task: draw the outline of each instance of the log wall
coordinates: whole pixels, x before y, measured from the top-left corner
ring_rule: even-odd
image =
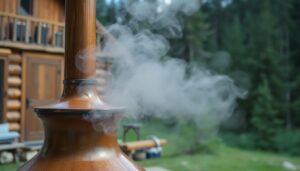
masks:
[[[105,93],[108,83],[111,77],[111,61],[110,61],[106,59],[105,60],[98,57],[96,67],[96,78],[98,82],[98,84],[97,89],[101,97],[103,97]]]
[[[21,105],[22,107],[21,98],[22,94],[21,92],[22,78],[21,72],[22,74],[22,66],[21,61],[22,63],[21,56],[18,54],[13,54],[9,56],[8,75],[8,79],[7,100],[7,108],[6,119],[9,124],[9,127],[11,131],[20,131],[21,125],[20,127],[21,115]]]

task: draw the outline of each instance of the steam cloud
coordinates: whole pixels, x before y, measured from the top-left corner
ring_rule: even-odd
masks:
[[[236,100],[244,95],[244,92],[237,88],[229,77],[222,75],[216,75],[205,69],[193,68],[191,70],[189,65],[182,60],[167,57],[167,53],[170,47],[169,42],[164,36],[172,36],[174,37],[182,35],[182,25],[175,15],[179,13],[186,15],[191,15],[199,9],[201,3],[197,0],[158,0],[156,1],[144,0],[142,1],[130,1],[127,5],[127,10],[133,18],[125,25],[115,24],[108,27],[108,31],[113,34],[116,41],[108,41],[103,48],[103,52],[108,52],[113,55],[115,59],[113,65],[114,76],[111,82],[106,96],[112,104],[123,106],[127,108],[126,112],[126,116],[134,117],[141,116],[155,116],[161,118],[166,118],[171,117],[192,119],[198,123],[209,120],[218,125],[225,118],[231,115],[235,108]],[[152,32],[154,30],[162,30],[164,35],[156,34]],[[164,56],[165,60],[160,59]]]

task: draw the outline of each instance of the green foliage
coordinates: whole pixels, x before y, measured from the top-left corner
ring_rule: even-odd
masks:
[[[199,126],[195,122],[191,120],[185,119],[174,120],[170,118],[169,120],[163,120],[155,118],[148,118],[138,122],[142,124],[141,133],[141,138],[146,140],[149,136],[154,135],[158,137],[168,139],[168,144],[164,148],[164,156],[175,156],[185,154],[208,153],[216,153],[222,143],[220,139],[216,136],[217,134],[217,129],[210,124]],[[135,141],[136,137],[132,134],[128,134],[127,140],[131,141]],[[136,121],[129,119],[122,121],[122,124],[127,123],[134,123],[138,121]],[[119,128],[119,139],[121,138],[122,132]]]
[[[299,156],[300,154],[300,147],[299,149],[300,143],[300,130],[282,130],[275,136],[273,140],[275,145],[276,149],[277,150],[281,153],[292,155],[296,155]]]
[[[300,154],[300,148],[299,150],[300,142],[300,130],[277,130],[275,135],[269,139],[271,145],[274,150],[275,151],[284,154],[295,156],[299,156]],[[257,133],[243,133],[239,134],[230,132],[222,132],[220,135],[224,143],[230,146],[232,146],[241,148],[252,149],[257,148],[257,142],[261,142],[261,141],[257,139]],[[263,140],[265,140],[264,137]]]
[[[217,126],[211,122],[207,121],[200,125],[197,124],[200,124],[192,120],[180,119],[176,124],[176,130],[177,128],[179,134],[184,141],[185,146],[186,147],[182,146],[182,152],[186,153],[190,153],[190,154],[202,152],[208,153],[212,153],[216,152],[220,143],[220,141],[217,137]]]
[[[188,17],[180,16],[179,16],[184,22],[183,33],[182,37],[172,38],[170,40],[171,47],[170,52],[169,51],[170,56],[174,56],[179,57],[189,62],[192,62],[196,60],[204,54],[203,48],[204,44],[207,40],[210,33],[209,29],[209,25],[206,21],[206,15],[200,11]]]
[[[226,29],[223,40],[224,48],[225,49],[231,54],[232,60],[234,63],[233,67],[237,67],[238,69],[243,68],[242,63],[244,60],[239,59],[241,58],[245,58],[245,43],[244,45],[245,40],[242,28],[239,17],[238,16],[234,16],[234,20],[231,26],[230,24]]]
[[[299,57],[300,35],[298,31],[300,27],[300,12],[299,14],[300,2],[297,0],[284,1],[278,0],[233,0],[232,3],[225,7],[220,6],[223,0],[213,0],[205,3],[202,9],[207,16],[209,24],[212,26],[213,33],[207,43],[209,48],[205,48],[210,51],[226,51],[230,54],[231,60],[231,66],[225,70],[213,67],[210,68],[219,72],[231,75],[239,87],[240,86],[248,90],[248,96],[245,100],[241,100],[239,104],[239,111],[243,111],[243,125],[239,127],[236,136],[232,142],[237,146],[249,148],[260,148],[264,149],[275,150],[279,148],[274,141],[274,137],[280,137],[281,134],[287,138],[293,135],[281,132],[286,128],[299,128],[300,124],[299,110],[300,98],[300,80],[299,69],[300,62]]]
[[[299,11],[300,5],[300,0],[291,0],[287,1],[277,0],[234,0],[226,6],[222,5],[224,0],[210,0],[204,2],[200,11],[188,17],[178,16],[184,25],[183,36],[175,39],[170,39],[171,43],[171,49],[169,55],[179,57],[196,66],[208,68],[215,72],[231,76],[234,80],[237,86],[248,90],[248,97],[244,100],[239,100],[238,109],[239,113],[243,113],[238,118],[244,122],[239,123],[240,127],[234,127],[240,131],[233,132],[237,132],[234,144],[240,147],[253,148],[257,148],[282,151],[275,142],[274,137],[287,136],[292,134],[283,133],[282,130],[287,129],[299,129],[300,125],[300,107],[300,66],[300,31],[300,15]],[[194,144],[201,144],[199,139],[205,137],[211,133],[210,127],[194,128],[199,127],[190,121],[186,120],[182,120],[168,126],[176,130],[178,134],[183,134],[186,139],[190,139],[191,147],[198,146]],[[106,15],[98,15],[103,23],[112,23],[116,21],[116,6],[108,6],[98,3],[97,9]],[[182,151],[193,151],[194,149],[187,148]],[[276,142],[279,142],[280,138],[276,138]],[[184,141],[178,140],[183,145]],[[106,1],[98,0],[103,3]]]
[[[272,139],[277,133],[278,129],[279,129],[281,124],[279,119],[278,118],[278,113],[275,108],[274,105],[274,100],[270,91],[270,88],[267,79],[264,78],[262,84],[258,87],[256,92],[257,100],[253,107],[253,111],[252,115],[251,122],[253,126],[253,131],[255,131],[256,135],[256,140],[258,147],[260,147],[264,149],[268,149],[272,148]]]
[[[249,133],[243,133],[239,134],[231,132],[222,132],[220,135],[220,136],[225,144],[227,144],[227,145],[241,148],[252,149],[256,148],[256,146],[257,146],[255,141],[256,137],[255,134]]]

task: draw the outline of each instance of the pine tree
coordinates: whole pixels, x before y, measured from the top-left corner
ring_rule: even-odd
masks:
[[[274,119],[278,119],[280,114],[282,116],[282,104],[285,100],[284,101],[285,90],[282,84],[285,80],[282,78],[282,72],[281,70],[283,67],[282,59],[280,55],[280,50],[278,32],[276,29],[277,24],[276,17],[272,15],[272,11],[270,1],[265,0],[261,2],[261,7],[260,12],[254,19],[255,25],[253,25],[249,39],[249,53],[252,59],[254,59],[257,61],[252,61],[252,70],[249,70],[252,76],[253,88],[254,91],[264,83],[262,78],[266,79],[269,84],[270,88],[270,93],[274,98],[273,105],[273,109],[277,115]],[[256,105],[257,101],[260,97],[256,94],[251,94],[249,98],[253,105]],[[251,113],[251,115],[255,113],[254,109]],[[265,120],[266,124],[270,120]],[[264,112],[268,112],[266,108]],[[255,127],[256,125],[252,125]]]
[[[200,59],[203,54],[204,47],[210,33],[209,29],[209,25],[206,21],[206,17],[203,13],[199,11],[191,16],[185,17],[181,16],[184,20],[183,35],[181,38],[175,38],[170,40],[171,46],[170,56],[174,56],[182,58],[188,62],[199,62]]]
[[[290,36],[290,54],[289,63],[291,67],[290,74],[290,87],[291,91],[290,92],[291,96],[290,98],[291,102],[290,104],[291,120],[293,125],[291,126],[299,128],[300,126],[300,115],[299,117],[300,110],[299,105],[300,107],[300,73],[300,57],[299,59],[300,53],[300,31],[299,33],[300,25],[300,14],[299,10],[300,6],[300,1],[296,0],[292,0],[288,2],[290,3],[289,13],[289,20],[290,18],[289,26],[290,32],[289,30]]]
[[[265,149],[272,149],[273,139],[274,137],[277,133],[280,127],[281,123],[279,119],[278,118],[278,112],[275,108],[274,104],[275,104],[274,98],[271,92],[270,86],[268,80],[265,76],[262,76],[262,83],[258,86],[256,91],[255,92],[256,97],[257,95],[256,101],[253,107],[251,122],[254,127],[254,129],[256,137],[256,142],[258,146],[259,147]]]
[[[243,70],[244,66],[243,65],[243,58],[245,58],[245,44],[244,35],[239,17],[238,16],[234,16],[233,23],[230,25],[228,27],[223,35],[223,42],[224,50],[228,51],[229,52],[232,59],[233,64],[232,65],[232,70]]]

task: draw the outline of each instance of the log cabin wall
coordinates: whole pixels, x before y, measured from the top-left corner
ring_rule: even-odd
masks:
[[[58,22],[64,22],[65,7],[64,6],[64,0],[28,0],[32,7],[32,12],[31,16],[41,19]],[[12,14],[20,14],[20,9],[19,9],[21,1],[22,0],[0,0],[0,11]]]
[[[29,45],[27,41],[19,42],[16,36],[16,41],[8,40],[10,44],[6,44],[0,45],[1,52],[0,53],[1,57],[5,57],[6,61],[7,79],[5,109],[4,122],[9,123],[9,127],[11,131],[18,131],[21,135],[21,141],[41,140],[40,132],[44,131],[37,122],[39,121],[31,109],[34,105],[42,105],[53,102],[53,98],[51,95],[54,89],[59,91],[63,88],[59,86],[61,82],[60,80],[55,87],[54,81],[52,81],[52,88],[44,88],[48,85],[47,82],[38,80],[37,77],[45,78],[48,75],[55,80],[55,75],[58,76],[62,75],[63,69],[56,66],[62,66],[63,56],[63,46],[58,47],[52,45],[56,43],[53,41],[46,45],[33,42],[32,43],[28,37]],[[56,32],[64,21],[64,0],[32,0],[33,6],[32,16],[28,19],[31,24],[31,29],[36,28],[31,23],[38,22],[46,23],[49,20],[48,26],[56,25],[56,30],[49,30],[49,35]],[[108,54],[103,54],[97,62],[97,78],[99,82],[98,89],[99,92],[103,97],[109,77],[110,79],[111,60]],[[12,19],[23,21],[23,17],[26,23],[27,17],[19,15],[18,10],[20,0],[0,0],[0,12],[12,14]],[[112,39],[111,35],[105,31],[104,27],[98,22],[97,29],[97,40],[98,46],[103,40]],[[5,33],[0,36],[7,38],[8,34],[7,30],[2,29],[1,32]],[[34,96],[45,99],[37,101]],[[9,20],[1,20],[0,25]],[[38,94],[34,94],[35,89],[40,92]],[[4,42],[8,39],[0,39],[0,41]],[[31,86],[36,88],[29,89]],[[10,46],[12,45],[19,45],[17,46]]]
[[[22,60],[21,55],[20,55],[16,53],[14,54],[10,54],[8,60],[9,58],[8,67],[8,78],[7,99],[7,107],[6,120],[9,124],[9,127],[11,131],[20,131],[21,126],[21,109],[22,103],[21,99],[22,93],[21,89],[22,87]]]
[[[11,54],[13,53],[11,49],[8,49],[0,48],[0,56],[5,59],[6,66],[4,66],[5,80],[3,81],[5,86],[5,92],[3,97],[5,104],[4,109],[0,109],[3,110],[5,114],[4,113],[3,121],[9,123],[9,127],[11,131],[20,131],[21,111],[21,94],[22,96],[21,89],[22,83],[21,79],[22,71],[22,61],[21,56],[16,54]]]
[[[109,61],[97,60],[96,67],[96,78],[98,82],[97,90],[100,96],[100,97],[104,97],[105,91],[110,78],[111,78],[111,61]]]
[[[22,48],[27,47],[17,41],[18,47],[15,46],[9,49],[9,46],[5,46],[6,50],[1,49],[1,57],[6,56],[6,64],[5,69],[7,72],[7,77],[5,91],[5,113],[6,113],[3,117],[4,122],[9,123],[9,127],[11,131],[16,131],[21,132],[22,139],[24,139],[24,135],[27,130],[23,129],[26,121],[28,126],[31,122],[27,120],[23,120],[26,114],[27,99],[26,98],[27,92],[24,88],[27,82],[24,78],[25,73],[23,71],[27,69],[23,67],[26,63],[26,55],[30,48]],[[64,22],[64,0],[27,0],[27,3],[30,3],[32,13],[27,16],[38,19],[42,19],[53,23],[57,22]],[[22,16],[25,14],[20,11],[21,2],[22,0],[0,0],[0,12],[10,14],[13,16],[17,15]],[[51,54],[55,54],[57,52],[53,51],[54,52],[39,53],[39,57],[43,58],[46,56],[50,58],[50,63],[52,58]],[[2,22],[0,24],[4,26],[8,20],[1,20]],[[1,30],[1,32],[7,31],[8,27],[6,26]],[[4,40],[10,35],[6,34]],[[61,54],[61,50],[59,53]],[[3,53],[8,52],[10,53]],[[62,68],[58,69],[61,70]]]

